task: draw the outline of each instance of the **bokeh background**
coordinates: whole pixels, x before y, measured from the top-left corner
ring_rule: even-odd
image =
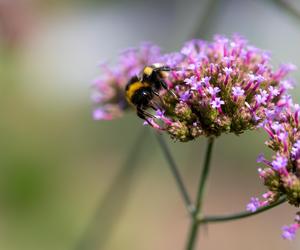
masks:
[[[248,0],[157,1],[119,0],[0,0],[0,249],[7,250],[152,250],[183,249],[189,223],[189,219],[174,181],[152,132],[143,127],[134,114],[127,114],[121,119],[108,122],[96,122],[91,119],[91,82],[99,73],[96,63],[104,59],[115,60],[119,51],[127,47],[136,46],[142,41],[152,41],[169,51],[178,49],[184,41],[192,37],[211,39],[214,33],[230,35],[236,31],[244,36],[254,45],[272,52],[274,65],[284,62],[291,62],[300,67],[300,1]],[[215,148],[211,174],[204,207],[206,213],[228,213],[243,210],[250,197],[265,191],[257,175],[256,156],[261,152],[270,153],[263,145],[265,137],[263,132],[249,132],[238,137],[229,135],[218,139]],[[291,222],[296,210],[289,206],[283,205],[266,213],[243,220],[221,224],[213,224],[201,230],[198,249],[267,249],[300,249],[300,234],[294,242],[283,241],[280,236],[280,227]],[[175,143],[166,138],[179,166],[190,192],[194,195],[205,149],[205,138],[189,143]],[[300,86],[293,91],[294,100],[299,101]],[[299,83],[300,75],[299,71],[292,75]]]

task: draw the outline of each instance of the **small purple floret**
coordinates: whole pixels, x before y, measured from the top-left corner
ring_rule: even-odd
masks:
[[[297,140],[295,144],[293,146],[291,152],[291,154],[294,160],[299,159],[300,157],[300,139],[298,140]]]
[[[272,165],[273,169],[279,172],[285,169],[287,165],[288,161],[288,159],[287,158],[282,156],[278,154],[276,157],[276,158],[273,162],[272,160]]]
[[[222,107],[220,106],[224,104],[224,101],[217,97],[218,98],[213,99],[211,102],[211,104],[212,108],[216,109]]]
[[[295,237],[296,231],[298,230],[299,226],[299,224],[297,223],[293,223],[295,224],[292,224],[288,226],[283,226],[282,229],[283,233],[282,231],[282,237],[285,239],[289,240],[293,240]]]
[[[217,96],[215,95],[221,91],[220,88],[216,87],[210,87],[212,86],[208,87],[208,91],[210,95],[214,97],[215,96]]]
[[[252,197],[250,201],[251,202],[247,204],[246,210],[252,212],[258,211],[256,210],[261,207],[261,204],[258,198],[254,197]]]
[[[243,96],[245,92],[241,87],[237,86],[238,87],[233,87],[232,89],[232,93],[234,97],[236,97]]]

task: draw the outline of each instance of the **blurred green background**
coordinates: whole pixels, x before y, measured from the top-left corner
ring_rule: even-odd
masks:
[[[300,8],[298,0],[284,2],[252,0],[152,1],[42,0],[1,0],[0,5],[0,234],[0,249],[7,250],[119,250],[150,250],[183,249],[189,222],[188,216],[166,163],[151,130],[144,128],[134,114],[127,114],[121,119],[110,122],[96,122],[91,119],[90,82],[100,73],[96,66],[97,61],[105,59],[115,60],[119,51],[127,47],[136,46],[142,41],[153,41],[169,51],[178,49],[186,39],[196,36],[210,40],[215,32],[227,35],[237,32],[244,36],[255,46],[272,51],[274,65],[284,62],[291,62],[300,67]],[[207,213],[227,213],[243,210],[251,196],[260,194],[265,191],[257,175],[256,156],[261,152],[270,153],[264,146],[265,134],[261,131],[248,133],[239,137],[228,135],[217,140],[212,163],[212,170],[207,191],[205,209]],[[221,224],[213,224],[201,230],[199,249],[300,249],[300,234],[294,242],[283,241],[280,237],[280,226],[292,222],[295,210],[286,204],[266,213],[244,220]],[[175,143],[166,138],[172,152],[175,156],[191,194],[195,195],[195,191],[205,148],[205,138],[189,143]],[[300,88],[296,87],[293,93],[295,101],[299,101]],[[299,71],[292,75],[299,83],[300,75]]]

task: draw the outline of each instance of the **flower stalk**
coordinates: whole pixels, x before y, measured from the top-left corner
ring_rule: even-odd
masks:
[[[245,211],[233,214],[227,215],[211,215],[200,217],[198,220],[198,224],[204,224],[211,223],[224,222],[236,220],[245,218],[253,216],[261,213],[271,209],[280,205],[286,202],[287,201],[286,196],[281,196],[275,203],[262,207],[258,209],[254,212],[249,211]]]
[[[203,205],[203,201],[205,190],[206,185],[208,178],[210,167],[211,157],[214,141],[214,137],[213,139],[212,137],[208,139],[208,143],[203,167],[200,179],[196,202],[195,210],[193,214],[192,215],[192,220],[189,234],[187,246],[186,250],[193,250],[195,246],[199,229],[199,225],[200,225],[197,220],[198,215],[202,212],[201,211]]]

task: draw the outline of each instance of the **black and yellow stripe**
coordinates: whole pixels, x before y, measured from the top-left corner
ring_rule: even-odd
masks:
[[[135,81],[127,85],[126,90],[126,98],[128,102],[128,103],[132,104],[132,98],[135,93],[140,89],[143,88],[151,86],[147,83],[146,82],[144,83],[140,81]]]

